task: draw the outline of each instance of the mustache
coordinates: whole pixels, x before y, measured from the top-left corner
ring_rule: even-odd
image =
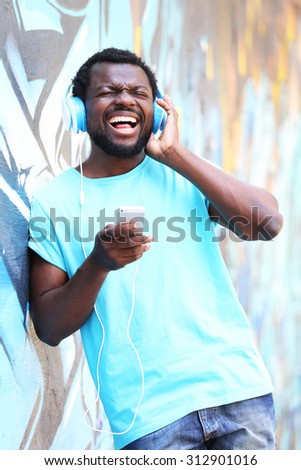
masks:
[[[143,121],[143,115],[139,110],[135,110],[131,108],[124,106],[121,104],[110,107],[104,114],[104,117],[106,120],[111,113],[120,111],[127,112],[131,114],[136,114],[141,122],[142,119]]]

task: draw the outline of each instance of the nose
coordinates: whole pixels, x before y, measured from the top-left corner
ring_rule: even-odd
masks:
[[[133,106],[135,105],[135,101],[134,98],[130,92],[126,90],[122,90],[117,94],[116,95],[114,100],[116,104],[118,104],[122,105],[126,107],[129,106]]]

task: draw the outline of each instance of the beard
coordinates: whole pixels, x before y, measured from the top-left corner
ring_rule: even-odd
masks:
[[[138,139],[136,143],[132,145],[124,144],[116,144],[105,132],[95,128],[87,123],[88,128],[87,131],[93,143],[103,151],[109,155],[120,158],[129,158],[140,153],[146,146],[148,142],[152,132],[152,124],[145,131],[140,133]]]

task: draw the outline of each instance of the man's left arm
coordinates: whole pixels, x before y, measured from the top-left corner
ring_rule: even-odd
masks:
[[[178,142],[177,113],[170,98],[164,94],[164,100],[157,101],[166,111],[168,116],[165,128],[159,139],[155,140],[153,135],[149,142],[146,151],[151,157],[175,170],[194,184],[204,195],[210,201],[209,210],[210,217],[231,230],[239,237],[246,240],[269,240],[274,238],[281,230],[283,223],[283,216],[279,213],[277,200],[271,193],[262,188],[245,183],[228,174],[205,159],[194,154]]]

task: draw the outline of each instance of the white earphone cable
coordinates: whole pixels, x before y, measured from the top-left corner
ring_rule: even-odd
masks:
[[[87,426],[94,431],[100,432],[112,435],[122,435],[127,433],[132,428],[134,424],[143,399],[145,386],[144,383],[144,372],[140,356],[130,336],[130,327],[134,311],[135,303],[135,284],[139,263],[137,259],[135,263],[135,268],[132,281],[132,297],[131,308],[127,324],[127,337],[136,355],[139,366],[141,377],[141,391],[140,396],[132,421],[126,430],[119,432],[114,432],[96,428],[90,425],[87,421],[87,416],[90,411],[92,406],[87,409],[84,414],[84,421]],[[81,243],[82,249],[85,259],[87,259],[87,255],[82,236],[83,234],[84,206],[85,201],[84,198],[84,182],[81,156],[80,158],[80,201],[80,227]],[[100,362],[106,336],[103,322],[95,304],[94,305],[94,310],[101,327],[102,333],[102,340],[98,354],[96,374],[97,376],[97,395],[94,404],[95,406],[100,398],[100,378],[99,374]]]

